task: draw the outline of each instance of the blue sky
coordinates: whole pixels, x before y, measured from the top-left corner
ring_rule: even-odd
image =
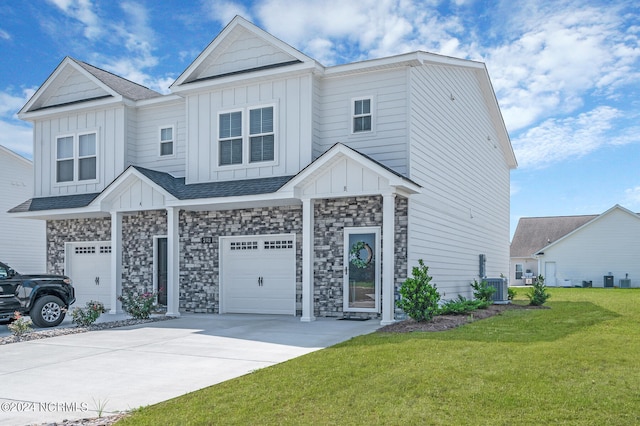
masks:
[[[327,66],[419,50],[486,62],[520,167],[512,173],[511,232],[520,217],[603,213],[616,203],[640,213],[640,7],[637,0],[602,0],[598,1],[488,0],[364,0],[349,2],[342,0],[268,0],[260,1],[166,0],[128,1],[106,0],[35,0],[0,2],[0,144],[31,158],[31,126],[18,120],[15,114],[66,55],[74,57],[164,93],[174,80],[237,13]]]

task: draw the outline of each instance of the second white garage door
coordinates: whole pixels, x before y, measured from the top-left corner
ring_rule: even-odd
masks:
[[[92,300],[102,302],[107,309],[110,309],[111,284],[110,280],[111,270],[111,242],[83,242],[81,243],[68,243],[66,246],[66,273],[72,280],[75,291],[76,301],[72,306],[72,308],[78,307],[85,308],[86,303]]]
[[[220,242],[221,250],[221,296],[221,313],[247,313],[295,315],[296,250],[295,233],[284,235],[268,235],[241,237],[222,237]]]

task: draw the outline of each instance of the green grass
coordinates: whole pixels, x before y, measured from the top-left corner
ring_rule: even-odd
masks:
[[[437,333],[371,334],[196,392],[153,406],[142,408],[117,425],[204,425],[213,424],[246,425],[412,425],[416,424],[431,425],[623,425],[640,424],[640,291],[631,289],[551,289],[552,298],[545,304],[552,309],[511,310],[500,316],[478,321],[451,331]],[[516,297],[524,302],[524,290]]]

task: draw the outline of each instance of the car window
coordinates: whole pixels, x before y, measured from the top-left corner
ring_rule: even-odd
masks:
[[[8,272],[5,267],[1,266],[0,267],[0,279],[4,279],[8,276]]]

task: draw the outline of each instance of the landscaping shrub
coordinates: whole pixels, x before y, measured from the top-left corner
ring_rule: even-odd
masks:
[[[101,314],[105,312],[104,305],[100,302],[92,300],[86,303],[85,308],[77,307],[73,309],[71,313],[72,317],[72,323],[76,323],[80,326],[89,326],[93,324],[99,318]]]
[[[526,295],[530,300],[530,305],[537,306],[542,306],[551,295],[548,293],[546,285],[544,283],[544,277],[541,275],[539,275],[533,285],[533,286]]]
[[[19,311],[15,311],[14,314],[13,321],[8,325],[8,329],[19,339],[26,334],[32,331],[32,327],[33,323],[30,319],[23,318]]]
[[[495,287],[491,286],[485,279],[480,282],[474,279],[474,282],[470,284],[473,289],[473,295],[475,299],[481,301],[486,302],[485,308],[493,303],[492,297],[496,290]]]
[[[402,298],[395,303],[400,308],[411,318],[417,321],[429,321],[438,311],[438,304],[440,297],[435,285],[430,283],[432,279],[428,274],[428,267],[424,265],[423,259],[419,259],[419,267],[413,267],[412,272],[413,277],[407,278],[398,290]]]
[[[508,300],[514,300],[517,294],[517,293],[516,289],[509,287],[508,290]]]
[[[155,301],[156,294],[147,292],[139,295],[128,292],[123,292],[122,296],[118,297],[118,300],[121,301],[123,310],[135,319],[148,319],[156,306]]]
[[[457,299],[449,300],[451,301],[444,302],[440,308],[438,313],[444,315],[460,315],[467,314],[474,311],[478,309],[483,309],[487,307],[486,302],[481,300],[475,300],[467,299],[460,294]]]

